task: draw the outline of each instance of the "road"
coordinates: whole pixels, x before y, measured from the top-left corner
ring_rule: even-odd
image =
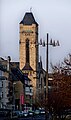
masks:
[[[43,115],[37,115],[33,117],[29,117],[21,118],[18,120],[45,120],[45,116]]]
[[[37,115],[33,117],[28,117],[18,118],[18,120],[45,120],[45,115]],[[0,118],[0,120],[5,120],[2,118]]]

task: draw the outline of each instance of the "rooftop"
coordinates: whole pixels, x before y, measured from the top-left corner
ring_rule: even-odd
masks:
[[[20,23],[21,24],[26,25],[30,25],[34,24],[38,25],[38,24],[35,20],[33,15],[32,12],[26,12],[23,19]]]

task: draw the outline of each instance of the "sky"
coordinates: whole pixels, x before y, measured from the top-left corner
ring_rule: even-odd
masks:
[[[39,42],[41,38],[46,41],[47,37],[47,33],[49,33],[49,42],[51,38],[56,41],[59,40],[60,44],[60,46],[55,48],[49,45],[49,65],[51,61],[54,64],[61,62],[63,62],[64,58],[68,56],[69,53],[71,53],[71,0],[0,0],[0,56],[4,58],[8,58],[6,57],[10,55],[12,60],[13,61],[19,61],[19,25],[20,22],[23,18],[26,12],[30,12],[30,8],[32,8],[31,10],[37,23],[39,24],[39,37],[38,35]],[[43,65],[44,68],[46,68],[46,48],[43,48],[41,45],[40,48],[39,53],[42,57]]]

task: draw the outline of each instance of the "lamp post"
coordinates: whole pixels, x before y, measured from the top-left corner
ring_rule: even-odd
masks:
[[[45,119],[47,120],[47,115],[48,107],[47,109],[48,101],[48,45],[52,45],[53,47],[60,46],[59,43],[58,39],[56,43],[55,40],[53,42],[51,38],[50,43],[48,43],[48,32],[47,35],[47,42],[46,44],[44,40],[43,43],[41,39],[40,42],[40,46],[41,44],[44,48],[46,45],[46,88],[45,101],[46,99],[45,109],[46,115]]]

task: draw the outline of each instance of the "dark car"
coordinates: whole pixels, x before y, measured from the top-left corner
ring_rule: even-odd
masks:
[[[33,112],[32,110],[28,112],[29,117],[30,116],[34,116],[34,110]]]
[[[45,110],[41,109],[40,112],[40,114],[45,114]]]

